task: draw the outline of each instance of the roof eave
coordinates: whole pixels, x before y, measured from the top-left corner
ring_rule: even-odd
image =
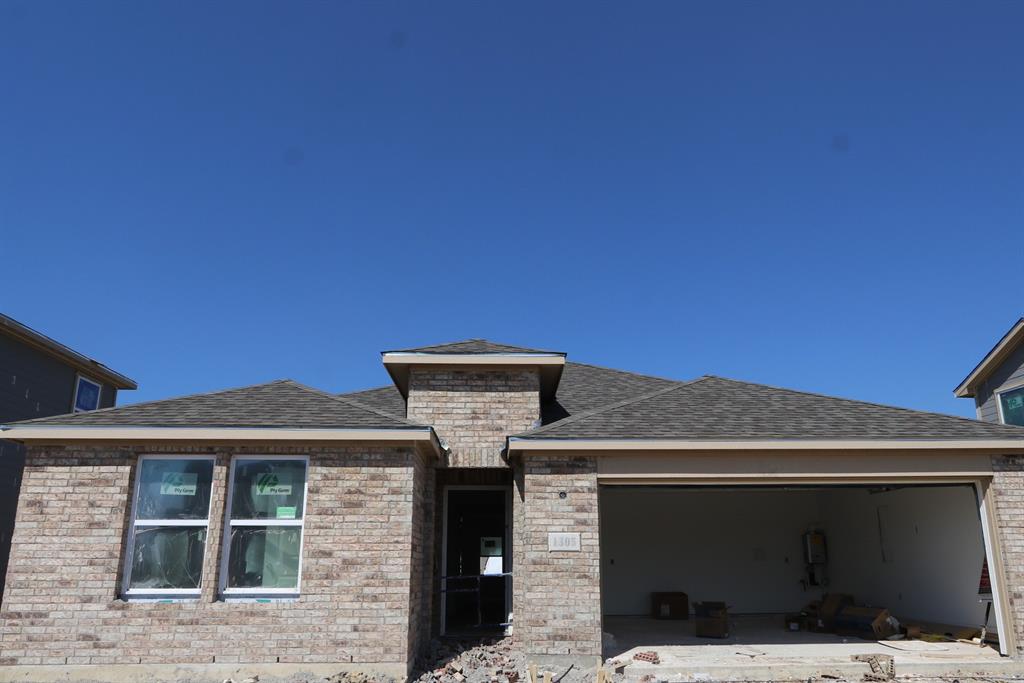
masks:
[[[1008,449],[1024,453],[1024,437],[1017,439],[886,439],[846,439],[826,440],[804,439],[714,440],[662,439],[605,439],[508,437],[508,453],[531,451],[678,451],[737,450],[752,451],[837,450],[995,450]]]
[[[985,356],[964,380],[954,389],[954,396],[961,398],[974,397],[977,385],[991,374],[1016,348],[1018,344],[1024,340],[1024,318],[1020,318]]]
[[[93,379],[98,379],[106,382],[118,389],[133,390],[139,388],[135,381],[43,334],[7,316],[0,314],[0,331],[68,364]]]
[[[37,442],[98,441],[327,441],[410,443],[415,442],[429,443],[439,455],[443,451],[433,427],[420,427],[377,429],[357,429],[272,427],[215,427],[127,426],[17,425],[8,427],[0,427],[0,438],[26,443]]]

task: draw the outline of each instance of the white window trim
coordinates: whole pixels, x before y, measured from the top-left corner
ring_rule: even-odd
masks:
[[[123,569],[122,596],[126,599],[146,599],[174,597],[199,598],[203,585],[207,578],[205,574],[210,535],[210,521],[213,497],[213,488],[216,477],[216,457],[207,455],[149,454],[139,455],[136,467],[130,518],[129,537],[127,542]],[[136,530],[138,526],[145,527],[162,526],[205,527],[207,531],[204,541],[203,554],[203,564],[204,574],[200,579],[200,586],[195,589],[176,589],[130,588],[132,563],[136,534]],[[167,520],[138,520],[136,516],[141,481],[142,463],[147,460],[207,460],[212,462],[214,466],[206,519],[188,520],[175,519]]]
[[[301,594],[304,547],[304,526],[308,497],[309,459],[308,455],[287,455],[261,454],[259,455],[236,455],[232,457],[228,478],[228,490],[222,536],[222,551],[219,587],[221,596],[227,599],[244,599],[270,596],[287,597],[297,597]],[[231,537],[232,526],[283,526],[298,527],[300,535],[297,580],[295,588],[232,588],[228,586]],[[296,460],[304,462],[303,498],[301,516],[297,519],[232,520],[231,515],[233,500],[236,463],[240,461],[260,461],[262,460]]]
[[[102,403],[102,391],[103,387],[101,383],[86,376],[76,372],[75,387],[72,402],[72,413],[92,412],[89,410],[81,410],[77,408],[77,399],[80,383],[84,381],[97,387],[97,401],[96,406],[93,410],[99,409]]]
[[[1024,380],[1008,385],[1002,386],[993,393],[995,398],[999,423],[1004,425],[1008,424],[1005,420],[1002,403],[1002,394],[1016,391],[1024,389]]]

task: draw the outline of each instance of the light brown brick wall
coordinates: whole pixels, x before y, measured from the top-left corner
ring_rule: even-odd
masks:
[[[992,459],[994,475],[989,495],[995,501],[994,510],[997,523],[997,531],[1007,583],[1007,591],[1013,625],[1018,644],[1016,656],[1024,656],[1024,588],[1024,455],[998,456]]]
[[[416,460],[413,481],[413,503],[412,548],[409,627],[409,646],[410,660],[415,661],[418,656],[423,654],[430,640],[433,602],[433,557],[435,542],[434,536],[436,511],[435,496],[437,469],[421,458]]]
[[[597,472],[596,461],[594,457],[552,458],[530,456],[523,458],[522,471],[516,473],[514,545],[516,568],[514,588],[514,637],[529,653],[539,655],[601,655],[601,635],[600,559]],[[552,532],[579,532],[582,549],[578,552],[548,552],[548,535]],[[560,498],[559,492],[565,492],[566,498]]]
[[[284,446],[231,447],[42,447],[30,449],[23,483],[4,602],[0,611],[0,664],[87,664],[187,662],[335,662],[409,664],[411,649],[421,642],[424,597],[421,569],[432,526],[426,505],[431,469],[412,448]],[[196,602],[170,604],[127,602],[118,599],[132,482],[139,453],[211,453],[217,456],[202,598]],[[308,454],[310,459],[302,573],[302,597],[286,603],[227,603],[216,599],[229,456],[241,454]]]
[[[446,440],[451,450],[447,465],[451,467],[503,467],[507,464],[500,458],[506,436],[530,430],[538,423],[540,415],[539,372],[534,368],[482,369],[413,367],[410,374],[406,416],[411,420],[433,426],[441,438]]]

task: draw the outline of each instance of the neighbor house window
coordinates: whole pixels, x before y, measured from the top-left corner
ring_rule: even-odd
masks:
[[[208,532],[214,459],[206,456],[178,456],[142,455],[138,464],[132,513],[132,522],[125,566],[124,593],[130,597],[199,596],[202,585],[206,540]]]
[[[73,412],[83,412],[95,410],[99,407],[101,390],[101,385],[79,374],[76,379],[75,391],[73,401]]]
[[[232,464],[225,539],[224,563],[221,580],[223,594],[228,595],[279,595],[298,594],[300,585],[302,536],[308,462],[306,456],[277,456],[260,458],[236,457]]]
[[[1002,392],[998,394],[1000,409],[1003,424],[1024,426],[1024,387],[1020,387],[1012,390]]]

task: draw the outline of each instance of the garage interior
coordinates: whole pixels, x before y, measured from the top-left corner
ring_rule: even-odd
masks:
[[[988,593],[986,553],[976,491],[973,484],[702,486],[603,485],[600,495],[603,627],[606,657],[629,659],[638,651],[655,650],[663,659],[721,655],[746,660],[763,656],[815,657],[876,652],[896,656],[999,657],[995,613]],[[842,596],[869,617],[884,608],[897,621],[887,620],[883,632],[855,632],[819,622],[821,602],[828,596]],[[727,613],[719,618],[720,637],[699,637],[696,632],[695,603],[724,602]],[[652,602],[654,593],[686,594],[686,607],[665,604],[665,595]],[[988,627],[984,644],[980,639],[982,627]]]

